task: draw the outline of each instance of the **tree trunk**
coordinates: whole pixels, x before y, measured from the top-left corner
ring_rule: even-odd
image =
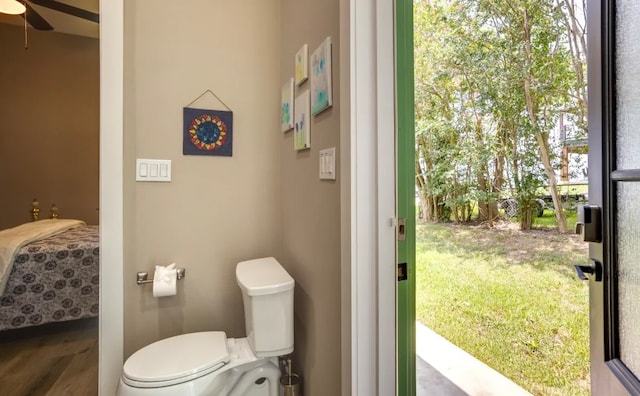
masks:
[[[437,217],[435,216],[435,212],[431,204],[432,200],[430,196],[426,193],[426,183],[423,176],[419,173],[417,173],[416,178],[416,183],[418,195],[420,203],[421,211],[421,218],[425,221],[432,222],[437,221]]]
[[[427,211],[426,202],[427,204],[427,198],[424,190],[425,188],[425,182],[424,178],[422,174],[422,170],[419,161],[419,157],[417,154],[415,160],[414,170],[416,177],[415,184],[419,199],[420,205],[420,210],[418,216],[418,218],[426,221]]]
[[[532,219],[533,221],[532,215],[533,211],[530,205],[530,203],[528,203],[524,205],[521,205],[519,214],[520,218],[520,230],[531,230],[532,226]]]
[[[568,228],[566,222],[566,218],[558,192],[556,179],[554,170],[551,164],[548,147],[548,138],[537,130],[536,135],[536,139],[540,147],[540,152],[542,161],[549,180],[549,189],[553,202],[559,230],[562,233],[568,233]]]
[[[550,161],[548,139],[548,135],[543,133],[540,129],[537,118],[537,106],[536,101],[531,91],[532,70],[531,63],[532,50],[531,49],[531,28],[529,24],[528,15],[525,9],[524,14],[523,34],[524,33],[525,60],[526,72],[524,80],[524,86],[525,100],[527,112],[531,124],[535,131],[535,137],[538,144],[542,162],[549,181],[549,191],[553,200],[558,228],[561,233],[565,233],[568,231],[566,222],[566,218],[560,200],[557,189],[557,183],[555,173]]]
[[[489,210],[492,218],[497,218],[499,215],[498,208],[498,204],[499,194],[501,193],[504,180],[504,172],[505,154],[501,149],[496,155],[495,161],[494,176],[492,182],[492,191],[498,193],[496,198],[491,202]]]
[[[490,210],[489,205],[486,200],[478,199],[478,221],[486,221],[491,220],[490,214]],[[488,192],[488,185],[487,180],[483,171],[484,167],[480,167],[477,172],[477,181],[478,189],[483,192]]]

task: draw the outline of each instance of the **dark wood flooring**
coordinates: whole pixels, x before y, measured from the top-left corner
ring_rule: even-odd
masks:
[[[98,318],[91,318],[16,330],[0,332],[0,396],[65,396],[69,395],[88,396],[97,395],[98,383]]]

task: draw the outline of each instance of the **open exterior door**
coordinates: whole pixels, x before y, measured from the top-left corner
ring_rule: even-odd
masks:
[[[579,213],[579,225],[586,241],[590,243],[589,250],[591,265],[576,268],[583,279],[588,278],[590,290],[591,389],[593,395],[613,395],[640,394],[640,266],[640,80],[638,76],[638,63],[640,59],[640,2],[633,0],[590,0],[587,5],[588,21],[589,141],[589,205]]]
[[[395,22],[396,52],[396,113],[397,124],[396,128],[397,212],[398,223],[397,260],[398,270],[397,297],[397,381],[398,387],[397,394],[403,396],[412,396],[416,395],[415,308],[415,289],[416,285],[415,270],[415,147],[413,39],[413,0],[397,0],[395,4],[396,16]]]

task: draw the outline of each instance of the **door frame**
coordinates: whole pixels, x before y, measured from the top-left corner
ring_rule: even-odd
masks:
[[[100,197],[100,214],[99,218],[100,236],[100,250],[99,337],[98,394],[106,396],[114,395],[123,364],[124,332],[123,275],[123,125],[124,98],[123,93],[124,27],[123,0],[100,0],[100,36],[99,40],[100,54],[100,165],[99,169]]]
[[[397,247],[397,264],[405,263],[406,279],[397,281],[397,374],[399,395],[415,396],[416,392],[416,213],[415,182],[416,178],[415,157],[415,122],[414,93],[415,89],[414,78],[414,39],[413,0],[396,0],[395,15],[396,110],[397,122],[396,131],[397,217],[405,219],[405,230],[403,239],[398,238]]]
[[[395,140],[394,23],[395,0],[350,0],[348,38],[341,44],[349,46],[349,72],[347,77],[349,81],[349,110],[343,115],[349,119],[349,211],[350,223],[349,242],[350,252],[349,261],[343,264],[350,267],[350,337],[351,353],[350,365],[350,392],[343,391],[345,395],[363,396],[376,395],[395,395],[397,390],[396,353],[396,283],[395,218]]]

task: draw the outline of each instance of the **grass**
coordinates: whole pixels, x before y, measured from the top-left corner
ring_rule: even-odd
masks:
[[[418,320],[441,335],[536,395],[589,395],[589,349],[588,302],[588,284],[578,280],[573,271],[572,264],[586,262],[586,245],[578,242],[575,236],[557,234],[553,231],[541,230],[523,233],[513,229],[488,229],[478,227],[428,224],[417,226],[417,290],[416,303]]]
[[[542,217],[533,216],[533,221],[532,226],[534,229],[538,229],[557,230],[557,223],[554,210],[544,209]],[[574,232],[577,219],[577,212],[574,210],[565,210],[566,221],[569,232]],[[519,224],[519,220],[517,216],[509,219],[513,224]],[[500,210],[500,214],[504,217],[504,211]]]
[[[539,217],[533,217],[533,227],[536,228],[557,229],[557,222],[555,216],[555,211],[547,209],[543,211],[543,216]],[[571,231],[575,230],[575,225],[577,218],[577,212],[574,210],[565,210],[566,221],[568,230]],[[513,218],[512,221],[514,222],[518,222],[518,218]]]

